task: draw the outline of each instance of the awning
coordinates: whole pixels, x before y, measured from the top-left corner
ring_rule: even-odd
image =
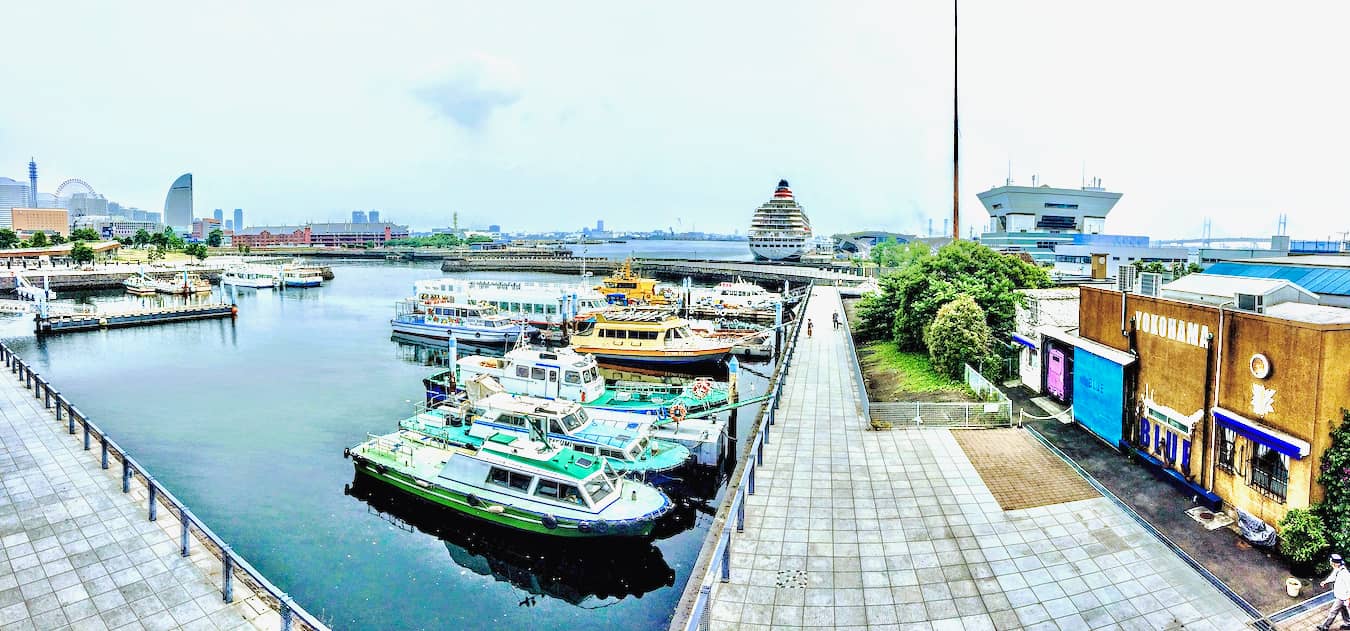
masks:
[[[1086,351],[1092,354],[1122,366],[1130,365],[1137,359],[1134,355],[1079,336],[1058,328],[1049,326],[1042,326],[1037,328],[1037,332],[1042,335]]]
[[[1037,350],[1037,345],[1035,341],[1019,334],[1013,333],[1012,338],[1013,342],[1023,345],[1033,350]]]
[[[1215,407],[1211,409],[1217,422],[1232,429],[1239,434],[1248,439],[1295,459],[1302,459],[1310,454],[1310,447],[1309,443],[1279,430],[1246,418],[1220,407]]]

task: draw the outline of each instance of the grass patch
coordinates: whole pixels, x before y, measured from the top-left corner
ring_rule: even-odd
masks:
[[[926,353],[902,351],[892,342],[871,342],[859,348],[859,358],[868,387],[870,397],[875,401],[972,401],[976,399],[964,382],[953,380],[935,371]]]

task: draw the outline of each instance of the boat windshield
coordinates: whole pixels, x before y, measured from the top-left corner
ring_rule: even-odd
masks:
[[[615,488],[603,473],[595,476],[585,483],[585,489],[590,498],[593,505],[597,505],[612,494]]]
[[[584,410],[578,410],[577,412],[563,416],[561,420],[567,432],[572,432],[585,425],[588,419],[585,414]]]
[[[597,372],[597,368],[591,367],[584,371],[583,379],[583,383],[589,383],[595,380],[598,376]]]

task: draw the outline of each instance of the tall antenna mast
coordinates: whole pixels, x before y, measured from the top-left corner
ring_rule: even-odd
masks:
[[[958,41],[958,3],[954,0],[953,10],[954,22],[953,44],[954,48],[953,72],[953,205],[952,237],[954,241],[960,240],[959,203],[959,135],[958,64],[959,48]]]

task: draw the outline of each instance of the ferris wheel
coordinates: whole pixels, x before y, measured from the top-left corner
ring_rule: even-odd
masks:
[[[97,192],[86,182],[77,178],[72,178],[66,180],[59,185],[55,192],[55,197],[59,200],[72,196],[78,192],[82,192],[89,196],[94,196]]]

